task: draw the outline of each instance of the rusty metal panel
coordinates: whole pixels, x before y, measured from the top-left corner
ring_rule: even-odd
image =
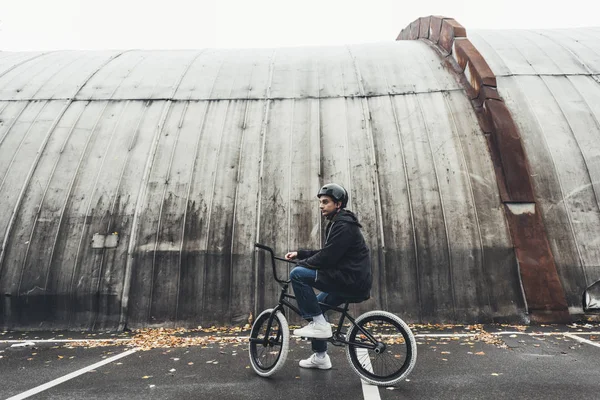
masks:
[[[536,196],[547,232],[549,242],[566,295],[568,305],[572,313],[581,313],[581,291],[600,277],[600,185],[600,147],[598,139],[600,135],[600,85],[597,74],[600,67],[600,31],[590,28],[520,31],[479,31],[471,37],[496,74],[505,76],[499,77],[498,89],[519,127],[531,170]]]
[[[600,212],[598,202],[598,179],[600,178],[597,161],[600,150],[597,139],[600,132],[597,115],[590,108],[588,101],[572,82],[577,82],[579,86],[587,86],[589,92],[600,92],[600,86],[588,77],[535,77],[503,78],[500,92],[524,134],[522,139],[530,162],[538,202],[540,203],[550,243],[570,306],[574,309],[580,308],[581,288],[593,282],[600,273],[600,243],[597,238],[600,234]]]

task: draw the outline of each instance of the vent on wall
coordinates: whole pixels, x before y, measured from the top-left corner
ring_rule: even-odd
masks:
[[[95,233],[93,236],[91,244],[92,248],[96,249],[109,248],[117,248],[119,241],[119,235],[117,231],[112,233],[105,234]]]

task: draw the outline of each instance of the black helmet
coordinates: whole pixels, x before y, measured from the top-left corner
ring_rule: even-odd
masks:
[[[323,186],[319,191],[317,195],[318,199],[319,198],[324,195],[330,196],[332,198],[337,202],[341,202],[342,204],[341,208],[345,208],[347,205],[349,197],[347,191],[340,185],[334,183],[330,183]]]

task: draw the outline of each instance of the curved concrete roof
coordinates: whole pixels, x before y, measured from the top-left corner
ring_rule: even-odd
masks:
[[[220,100],[329,98],[385,95],[462,89],[452,76],[441,69],[437,55],[425,45],[414,43],[383,43],[377,44],[347,46],[269,49],[211,49],[192,51],[63,52],[43,53],[0,53],[0,100],[23,100],[73,99],[78,100]]]
[[[428,40],[334,47],[250,50],[0,53],[0,210],[0,278],[1,308],[0,325],[7,327],[113,328],[161,324],[190,325],[245,321],[249,314],[273,305],[278,291],[268,267],[251,247],[256,241],[271,245],[280,253],[301,246],[319,247],[322,225],[313,195],[321,184],[334,180],[346,185],[372,251],[375,277],[372,300],[356,306],[358,311],[382,307],[415,322],[527,320],[522,278],[530,308],[535,303],[527,263],[533,264],[526,236],[547,228],[548,241],[556,263],[571,308],[576,307],[566,271],[593,271],[592,256],[573,269],[568,258],[556,257],[565,245],[595,248],[592,224],[576,226],[575,205],[551,196],[574,199],[572,192],[549,189],[592,169],[597,153],[592,142],[577,161],[545,163],[547,178],[533,177],[536,198],[519,177],[522,153],[500,128],[492,80],[471,56],[463,77],[442,51],[452,51],[456,30],[449,42],[443,34],[438,47]],[[529,111],[511,103],[510,86],[502,87],[502,80],[549,79],[545,76],[501,76],[497,87],[521,131],[523,144],[532,166],[530,134],[523,131],[520,113]],[[538,151],[549,160],[549,148],[574,150],[558,134],[547,137]],[[561,226],[553,214],[570,217],[570,242],[553,241]],[[487,96],[483,105],[497,134],[491,134],[477,106],[478,92]],[[538,201],[543,210],[543,223],[522,221]],[[575,182],[569,187],[589,194],[597,179]],[[499,35],[519,34],[480,32],[472,43]],[[591,200],[583,204],[582,213],[594,213]],[[562,79],[595,79],[585,75],[567,76]],[[442,33],[449,21],[439,20]],[[520,234],[519,223],[528,227]]]

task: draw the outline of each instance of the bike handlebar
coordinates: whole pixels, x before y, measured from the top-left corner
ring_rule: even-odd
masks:
[[[275,260],[283,261],[286,262],[291,263],[295,263],[295,261],[290,260],[280,257],[275,256],[273,249],[270,247],[259,243],[255,243],[255,247],[266,251],[270,253],[272,265],[273,274],[276,281],[282,284],[286,284],[290,282],[290,280],[282,280],[278,278],[275,264]]]

